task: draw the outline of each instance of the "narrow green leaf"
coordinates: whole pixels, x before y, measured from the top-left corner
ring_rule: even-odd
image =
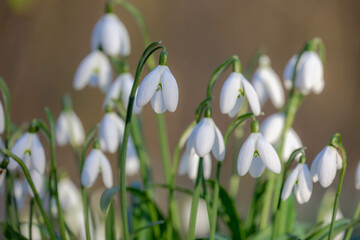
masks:
[[[161,225],[165,223],[165,221],[164,220],[160,220],[158,221],[152,222],[144,226],[139,228],[140,229],[136,229],[131,233],[131,237],[136,237],[136,233],[137,234],[140,232],[149,228],[152,228],[154,226]]]
[[[116,193],[120,191],[120,187],[118,186],[114,186],[116,187],[113,187],[104,191],[101,197],[100,202],[100,207],[103,212],[106,212],[112,200]]]
[[[6,222],[2,222],[1,224],[2,232],[7,239],[28,240],[24,236],[13,228],[10,224]]]

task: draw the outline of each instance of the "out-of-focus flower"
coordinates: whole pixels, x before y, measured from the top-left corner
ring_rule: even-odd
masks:
[[[196,180],[197,176],[199,161],[200,158],[193,150],[191,155],[190,151],[186,151],[182,157],[180,162],[179,171],[179,175],[183,175],[187,173],[189,178],[194,181]],[[210,153],[203,158],[203,174],[205,179],[209,179],[211,174],[211,158]]]
[[[113,13],[105,13],[96,24],[93,30],[91,40],[91,45],[93,50],[96,50],[100,48],[109,56],[117,56],[115,55],[128,56],[130,53],[130,40],[128,32],[126,28],[119,18]]]
[[[271,63],[270,58],[266,55],[264,55],[259,58],[259,67],[255,72],[252,79],[252,84],[256,92],[259,99],[261,105],[264,105],[267,100],[270,99],[273,105],[277,108],[281,108],[284,103],[284,92],[281,84],[281,80],[275,72],[271,67]]]
[[[1,101],[0,104],[0,134],[4,132],[5,128],[5,116],[3,107]]]
[[[342,168],[342,159],[336,148],[330,145],[327,145],[315,158],[311,166],[311,174],[314,182],[315,182],[319,181],[322,187],[326,188],[329,187],[334,180],[336,175],[336,171]]]
[[[107,91],[111,83],[112,79],[112,73],[111,64],[109,60],[104,53],[98,50],[93,50],[89,55],[84,58],[77,69],[73,82],[74,89],[79,90],[83,89],[87,84],[94,87],[98,86],[103,92]]]
[[[111,153],[115,153],[123,136],[125,125],[124,121],[114,112],[108,111],[110,112],[106,112],[101,122],[100,121],[99,132],[99,138],[100,146],[103,151],[106,151]]]
[[[316,52],[310,51],[305,51],[301,56],[298,62],[296,71],[295,86],[297,88],[305,95],[310,94],[308,93],[313,92],[317,94],[321,93],[324,87],[324,71],[322,62],[319,56]],[[294,55],[289,61],[286,66],[283,74],[284,80],[284,84],[285,88],[290,89],[292,88],[292,81],[293,73],[297,58],[297,55]]]
[[[176,109],[178,104],[178,98],[179,92],[176,80],[172,74],[167,64],[167,52],[163,51],[160,56],[160,61],[159,65],[144,78],[139,87],[136,100],[137,107],[141,107],[145,105],[151,100],[151,104],[153,109],[156,113],[162,113],[167,110],[173,113]]]
[[[332,211],[329,211],[325,216],[323,225],[325,226],[331,223],[332,217]],[[333,236],[333,240],[343,240],[345,236],[345,231],[343,231],[339,233],[334,237]],[[344,218],[344,217],[340,209],[338,209],[338,210],[335,217],[335,221]]]
[[[78,117],[73,110],[65,110],[60,113],[58,120],[57,118],[56,127],[56,140],[58,144],[58,145],[63,146],[69,143],[74,146],[80,146],[83,142],[85,138],[85,134],[83,126],[80,119]]]
[[[355,186],[357,190],[360,190],[360,160],[359,163],[358,163],[355,175]]]

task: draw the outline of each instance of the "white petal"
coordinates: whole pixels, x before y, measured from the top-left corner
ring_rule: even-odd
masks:
[[[113,153],[117,150],[118,147],[120,142],[120,135],[122,134],[118,129],[116,122],[116,117],[112,115],[116,113],[106,113],[101,122],[99,128],[99,141],[101,149],[108,152]]]
[[[281,194],[281,199],[284,201],[289,197],[296,182],[298,178],[300,168],[303,167],[299,164],[298,164],[289,175],[284,185],[283,190]]]
[[[112,73],[111,64],[109,60],[106,55],[99,51],[97,53],[97,57],[98,77],[98,83],[99,87],[102,91],[106,93],[109,88],[111,84],[112,78]]]
[[[25,201],[25,196],[27,189],[28,191],[28,186],[27,181],[22,182],[19,180],[14,180],[14,194],[17,206],[20,210],[23,206]]]
[[[2,105],[0,101],[0,134],[4,132],[5,126],[5,119],[4,110]]]
[[[212,148],[212,152],[215,158],[219,161],[223,161],[225,157],[225,145],[223,137],[221,132],[215,124],[216,123],[213,123],[215,131],[215,141]]]
[[[126,28],[122,22],[117,18],[119,30],[121,35],[121,40],[122,42],[120,52],[119,54],[123,56],[127,56],[130,54],[131,48],[131,44],[129,34]]]
[[[209,179],[211,175],[211,169],[212,165],[211,158],[210,154],[209,154],[205,156],[203,160],[203,174],[205,179]]]
[[[321,185],[325,188],[331,185],[331,184],[335,178],[337,169],[336,153],[336,149],[332,148],[334,147],[327,146],[319,161],[318,170],[319,181]]]
[[[23,158],[25,150],[30,149],[33,137],[27,132],[21,136],[15,143],[11,151],[12,151],[12,153],[19,157],[21,159]],[[10,159],[8,167],[9,170],[14,170],[18,165],[16,161],[11,158]]]
[[[336,151],[335,155],[336,155],[337,168],[338,170],[342,169],[342,167],[343,161],[341,156],[337,150]]]
[[[80,145],[84,142],[85,138],[85,131],[81,121],[77,115],[76,116],[75,112],[71,111],[69,114],[70,122],[71,122],[70,131],[73,133],[69,136],[72,136],[74,143],[75,146],[79,146]]]
[[[140,167],[140,163],[138,157],[134,144],[131,138],[129,138],[129,140],[127,148],[126,163],[126,175],[128,176],[132,176],[139,172]]]
[[[44,149],[36,133],[33,137],[33,142],[31,146],[31,157],[32,163],[36,170],[41,174],[43,174],[45,171],[45,166],[46,162]]]
[[[294,193],[299,204],[302,204],[306,202],[303,200],[301,195],[300,192],[298,185],[295,185],[294,188]]]
[[[283,156],[284,162],[287,162],[289,158],[293,151],[303,146],[301,140],[295,131],[292,128],[287,131],[285,138]],[[301,153],[300,153],[296,156],[296,160],[299,160]]]
[[[125,74],[120,74],[115,80],[112,84],[108,90],[103,103],[103,109],[105,109],[108,105],[112,107],[114,106],[114,104],[113,100],[117,100],[120,96],[120,91],[122,87],[123,81],[123,75]],[[126,105],[124,104],[126,107],[127,105],[126,103]]]
[[[108,159],[107,158],[100,150],[98,153],[100,160],[100,166],[101,168],[103,181],[106,188],[110,188],[113,186],[113,182],[112,169]]]
[[[94,71],[97,66],[97,61],[98,51],[94,51],[84,58],[78,67],[73,81],[73,85],[74,89],[79,90],[83,89],[89,82],[93,74],[94,76]]]
[[[162,91],[158,90],[159,91],[156,91],[151,99],[151,105],[153,109],[156,113],[160,114],[166,111],[166,107],[165,102],[164,100]]]
[[[129,73],[127,73],[123,80],[121,92],[121,98],[124,106],[127,110],[129,99],[134,81],[134,80],[131,74]],[[133,113],[136,114],[140,113],[142,109],[143,108],[139,107],[135,104],[133,106]],[[137,92],[136,91],[135,100],[136,101]]]
[[[238,97],[240,98],[237,98],[235,105],[232,110],[228,113],[229,117],[233,118],[234,117],[237,115],[241,108],[243,101],[243,97]]]
[[[68,131],[68,126],[66,117],[64,113],[61,113],[58,118],[56,124],[56,134],[55,132],[56,137],[56,141],[58,145],[62,146],[66,145],[69,141]]]
[[[357,190],[360,190],[360,160],[359,163],[358,163],[355,175],[355,186]]]
[[[86,159],[82,170],[81,177],[81,184],[86,187],[91,187],[95,182],[97,178],[99,173],[100,163],[100,158],[99,153],[102,153],[97,149],[93,149],[90,153]]]
[[[318,176],[319,168],[319,162],[322,157],[323,154],[326,148],[326,147],[322,149],[318,154],[313,161],[311,165],[311,175],[314,183],[315,183],[319,180]]]
[[[281,171],[281,165],[279,157],[277,153],[271,144],[260,134],[257,141],[256,145],[256,149],[258,150],[260,157],[263,161],[266,167],[270,170],[276,173],[280,173]]]
[[[162,73],[163,73],[166,68],[163,66],[159,65],[144,78],[139,87],[137,96],[136,101],[137,107],[141,107],[148,103],[154,94],[157,89],[158,89]]]
[[[245,142],[240,150],[237,161],[237,169],[239,176],[243,176],[248,172],[252,162],[255,150],[255,145],[259,134],[257,133],[251,133]]]
[[[199,159],[200,159],[198,155],[196,154],[192,154],[194,155],[189,156],[188,161],[188,176],[191,180],[195,181],[197,177],[198,168],[199,164]]]
[[[241,75],[242,74],[233,72],[230,75],[225,81],[221,90],[220,99],[220,108],[222,113],[226,114],[230,112],[233,109],[240,94],[239,90],[240,90]]]
[[[308,51],[302,54],[299,61],[298,66],[296,81],[296,86],[300,89],[303,94],[307,94],[312,90],[314,85],[316,85],[319,81],[323,80],[323,68],[321,60],[318,55],[317,53]]]
[[[284,128],[285,122],[285,117],[283,113],[279,112],[271,115],[263,121],[260,127],[260,130],[263,135],[271,144],[275,144],[280,141],[281,135]]]
[[[44,185],[44,180],[43,175],[38,172],[35,170],[34,170],[30,172],[31,177],[34,184],[35,188],[37,192],[40,196],[43,196],[45,192]],[[33,198],[34,196],[33,192],[29,184],[27,184],[29,193]]]
[[[188,172],[189,166],[189,162],[190,156],[188,151],[184,151],[186,152],[183,154],[181,158],[179,167],[178,172],[180,176],[186,174]]]
[[[284,80],[284,85],[287,90],[290,90],[292,87],[292,79],[293,73],[297,58],[297,55],[295,55],[291,57],[291,58],[288,62],[284,70],[283,76]]]
[[[5,170],[1,170],[0,173],[0,189],[2,187],[6,174],[6,170],[4,169]]]
[[[255,116],[257,116],[261,113],[261,109],[259,100],[255,90],[249,82],[243,76],[242,81],[242,83],[244,87],[245,95],[248,100],[250,107]]]
[[[255,90],[259,99],[260,105],[263,106],[268,99],[269,98],[269,94],[263,81],[260,77],[258,71],[258,69],[254,74],[253,78],[252,79],[251,83]]]
[[[261,159],[262,158],[257,157],[253,159],[249,170],[250,175],[254,178],[256,178],[260,177],[263,173],[265,169],[265,166]]]
[[[304,202],[308,202],[310,198],[312,193],[313,185],[309,169],[307,165],[305,164],[303,164],[303,166],[299,172],[298,183],[299,192],[301,196],[301,198]]]
[[[100,38],[101,30],[103,22],[103,17],[101,17],[95,25],[93,31],[92,30],[91,41],[91,46],[92,50],[98,50],[100,46]]]
[[[162,90],[164,102],[168,111],[173,112],[176,110],[178,103],[178,98],[179,92],[176,80],[175,79],[168,67],[167,67],[163,73],[161,77]]]
[[[285,99],[284,92],[282,87],[281,82],[277,74],[270,68],[265,68],[263,73],[264,75],[264,82],[268,90],[269,96],[272,103],[276,108],[281,108],[284,104]]]
[[[313,87],[313,91],[315,94],[319,94],[323,91],[325,84],[324,79],[322,78],[318,80],[318,81],[314,83]]]
[[[121,31],[119,28],[117,16],[114,14],[108,13],[103,16],[102,26],[101,31],[100,38],[101,46],[105,53],[110,56],[114,56],[120,53],[121,45]]]
[[[208,154],[209,154],[214,144],[215,140],[215,132],[213,120],[211,118],[207,118],[205,117],[198,123],[199,127],[198,128],[195,136],[194,137],[194,145],[195,151],[200,157],[204,157]]]

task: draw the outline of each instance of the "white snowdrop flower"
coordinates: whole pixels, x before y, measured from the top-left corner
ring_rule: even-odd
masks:
[[[230,75],[225,81],[222,87],[220,97],[220,109],[223,114],[227,114],[231,117],[234,117],[239,111],[242,105],[244,98],[246,97],[249,103],[251,109],[255,116],[258,116],[261,112],[261,108],[258,96],[254,88],[248,81],[240,72],[240,67],[236,66],[240,64],[240,61],[234,61],[234,67],[233,71]]]
[[[179,171],[179,175],[183,175],[187,173],[189,178],[194,181],[196,180],[197,176],[199,161],[200,157],[193,150],[191,151],[186,151],[182,157],[180,162]],[[205,179],[209,179],[211,174],[211,158],[210,154],[207,154],[203,159],[203,174]]]
[[[173,113],[176,109],[178,104],[178,98],[179,92],[176,80],[167,65],[167,61],[168,55],[166,51],[163,51],[160,56],[159,65],[144,78],[139,87],[136,99],[136,104],[139,108],[145,105],[150,101],[153,109],[157,114],[162,113],[167,110]]]
[[[204,157],[212,151],[215,158],[219,161],[223,161],[225,157],[225,145],[223,137],[220,130],[218,128],[211,117],[211,111],[206,110],[205,117],[200,120],[200,121],[195,127],[191,133],[187,142],[186,150],[191,157],[195,153],[200,157]]]
[[[31,178],[35,187],[36,191],[40,197],[43,197],[45,193],[45,182],[44,175],[39,173],[37,170],[33,169],[29,169]],[[34,194],[32,189],[30,186],[30,185],[26,179],[25,180],[25,184],[27,187],[27,189],[31,197],[34,197]]]
[[[70,178],[66,177],[67,178],[62,178],[58,183],[58,187],[59,197],[61,208],[64,212],[65,211],[71,210],[75,208],[81,207],[81,196],[79,190],[71,180]]]
[[[116,14],[112,13],[105,13],[96,24],[93,30],[91,38],[91,45],[93,50],[96,50],[100,48],[109,56],[115,56],[119,55],[124,56],[128,56],[130,53],[130,38],[128,32],[126,28],[119,18],[118,18]]]
[[[316,52],[310,51],[305,51],[301,56],[298,63],[296,71],[295,86],[305,95],[310,94],[308,93],[313,92],[317,94],[321,93],[324,87],[324,71],[322,62],[319,56]],[[297,54],[290,59],[285,68],[283,76],[284,78],[284,86],[288,89],[292,89],[292,79],[293,73],[297,58]]]
[[[260,130],[263,135],[271,144],[277,148],[280,144],[281,140],[281,135],[285,125],[285,115],[280,112],[271,115],[265,119],[261,125]],[[293,128],[290,128],[285,135],[284,147],[282,155],[282,159],[286,162],[294,150],[303,147],[303,145],[300,138]],[[295,160],[299,160],[300,154],[298,154]]]
[[[86,159],[82,170],[81,177],[81,184],[85,187],[91,187],[95,182],[101,170],[102,174],[103,182],[106,188],[111,188],[113,185],[112,169],[109,161],[107,158],[99,148],[98,143],[95,143],[93,148],[90,153]]]
[[[46,162],[44,149],[41,143],[37,134],[37,128],[32,123],[29,128],[29,131],[22,135],[15,143],[11,151],[26,163],[29,169],[35,169],[39,174],[43,174],[45,171],[45,166]],[[18,165],[14,159],[10,158],[8,169],[13,171]]]
[[[100,122],[98,138],[99,138],[100,146],[103,151],[106,151],[111,153],[115,153],[122,139],[125,126],[125,122],[114,112],[110,111],[107,112],[106,112],[101,122]]]
[[[114,103],[113,100],[118,100],[120,97],[125,108],[126,109],[127,109],[129,98],[133,84],[134,80],[133,76],[129,73],[127,72],[119,75],[112,84],[107,92],[103,105],[104,110],[107,106],[114,107]],[[133,112],[134,114],[138,114],[141,112],[142,108],[137,106],[135,103],[133,107]]]
[[[258,121],[254,120],[251,126],[251,133],[247,139],[244,143],[240,151],[238,157],[237,166],[238,174],[243,177],[250,169],[252,164],[254,164],[251,175],[256,176],[260,176],[263,171],[263,165],[271,171],[277,173],[281,173],[281,165],[280,160],[274,148],[265,138],[259,131],[259,125]],[[261,159],[260,162],[257,157]]]
[[[17,179],[15,179],[13,185],[14,183],[14,195],[17,206],[20,210],[23,207],[26,199],[25,200],[27,190],[27,186],[26,181],[21,181]]]
[[[308,202],[310,198],[312,193],[313,185],[311,175],[308,167],[305,163],[305,161],[302,161],[303,157],[293,170],[288,177],[286,181],[281,195],[281,199],[284,201],[289,197],[292,191],[293,190],[294,190],[295,196],[299,204],[302,204]]]
[[[281,84],[281,80],[275,72],[271,67],[271,63],[270,58],[266,55],[264,55],[259,58],[259,68],[255,72],[252,79],[252,84],[256,92],[260,102],[261,106],[265,104],[269,97],[273,105],[277,108],[281,108],[284,104],[284,92]]]
[[[73,82],[74,89],[79,90],[83,89],[87,84],[94,87],[98,86],[103,92],[107,91],[111,83],[112,79],[112,73],[111,64],[109,60],[104,53],[98,50],[93,50],[89,55],[84,58],[77,69]]]
[[[329,187],[334,180],[336,175],[336,171],[342,168],[342,158],[335,147],[330,145],[327,145],[327,146],[323,148],[321,152],[317,155],[312,163],[311,168],[311,173],[313,181],[315,182],[319,181],[322,187],[326,188]]]
[[[4,132],[5,128],[5,116],[3,107],[1,101],[0,104],[0,134]]]
[[[56,140],[58,145],[63,146],[69,143],[74,146],[80,146],[83,142],[85,139],[85,133],[84,128],[81,121],[78,116],[77,116],[73,110],[65,110],[60,113],[60,114],[57,120],[56,125]]]
[[[357,190],[360,190],[360,160],[359,163],[358,163],[355,175],[355,186]],[[1,182],[0,184],[1,186]]]
[[[126,165],[126,169],[125,171],[127,176],[132,176],[139,172],[140,168],[140,163],[135,146],[131,138],[129,136],[128,146],[127,146]]]

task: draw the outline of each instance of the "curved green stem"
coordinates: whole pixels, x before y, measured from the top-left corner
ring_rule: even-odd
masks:
[[[358,204],[352,220],[354,220],[352,221],[358,220],[360,213],[360,201]],[[350,240],[353,230],[354,226],[351,226],[348,230],[344,239],[346,240]]]
[[[67,239],[66,234],[66,230],[65,223],[59,197],[58,188],[57,166],[55,154],[55,145],[56,147],[55,138],[55,122],[52,114],[49,108],[46,108],[45,110],[49,122],[50,134],[49,138],[50,146],[50,159],[51,163],[50,170],[52,174],[54,181],[54,185],[51,187],[54,188],[54,193],[58,210],[58,215],[59,223],[61,238],[66,240]]]
[[[189,225],[188,234],[188,239],[190,240],[194,240],[195,238],[196,221],[197,217],[197,212],[200,195],[201,186],[201,182],[203,171],[203,160],[202,156],[199,160],[197,176],[196,180],[195,187],[193,194],[192,204],[191,208]]]
[[[51,239],[54,240],[56,239],[53,228],[50,224],[43,207],[42,202],[39,196],[34,184],[30,175],[30,173],[23,161],[17,156],[8,150],[4,149],[0,151],[9,157],[13,158],[20,166],[23,171],[26,178],[30,187],[33,192],[35,200],[39,208],[47,229],[49,233]]]

